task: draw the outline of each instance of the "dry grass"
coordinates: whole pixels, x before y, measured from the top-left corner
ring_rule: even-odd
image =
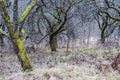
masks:
[[[1,56],[2,54],[2,57],[0,57],[0,72],[1,70],[0,76],[0,80],[119,80],[120,78],[120,77],[117,71],[114,71],[112,70],[110,65],[113,60],[114,57],[118,54],[118,50],[103,50],[102,48],[98,49],[91,49],[84,48],[77,50],[77,49],[67,53],[62,49],[58,50],[58,52],[52,52],[52,54],[49,50],[45,51],[36,51],[35,53],[31,53],[30,56],[32,62],[34,66],[34,71],[33,71],[26,73],[21,72],[21,68],[17,59],[16,55],[10,52],[4,53],[0,53]]]

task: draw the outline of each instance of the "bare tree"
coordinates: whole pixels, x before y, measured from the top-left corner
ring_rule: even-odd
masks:
[[[101,31],[101,39],[102,43],[105,43],[105,39],[108,37],[114,32],[115,28],[119,26],[119,17],[120,13],[119,15],[119,10],[118,6],[115,6],[115,3],[111,2],[107,1],[109,0],[104,0],[102,4],[101,2],[101,5],[98,4],[96,0],[92,0],[94,1],[94,4],[96,8],[95,14],[96,12],[95,16],[97,17],[94,17],[98,24]]]
[[[65,27],[66,22],[70,20],[73,16],[75,16],[73,11],[76,5],[77,5],[83,1],[81,0],[65,0],[67,1],[61,0],[44,0],[44,1],[42,0],[38,5],[37,9],[36,7],[36,12],[40,12],[39,11],[41,12],[37,15],[41,15],[42,16],[42,20],[44,23],[44,25],[46,29],[47,35],[49,35],[49,42],[51,50],[52,51],[56,51],[57,45],[57,35],[66,30],[66,25]]]

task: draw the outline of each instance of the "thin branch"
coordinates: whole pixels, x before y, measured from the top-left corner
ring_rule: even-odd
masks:
[[[29,4],[31,5],[28,5],[28,6],[24,11],[19,19],[19,23],[21,23],[25,20],[27,16],[36,4],[38,2],[35,0],[31,0],[33,1]]]
[[[8,13],[7,6],[8,5],[6,5],[4,0],[0,0],[0,4],[2,7],[2,12],[3,10],[2,16],[4,20],[7,24],[11,32],[12,30],[14,33],[13,29],[13,24]]]
[[[41,43],[49,34],[46,34],[37,44]]]
[[[115,17],[113,16],[108,12],[104,10],[103,9],[102,7],[98,6],[96,0],[93,0],[93,4],[97,7],[100,12],[105,14],[110,18],[117,21],[120,21],[120,17]],[[109,2],[108,4],[107,0],[105,0],[107,5],[110,7]],[[113,8],[113,7],[112,6],[112,8]]]
[[[48,24],[50,28],[52,28],[51,23],[44,13],[42,7],[40,9],[43,17],[44,17]]]
[[[105,2],[109,8],[116,10],[120,16],[120,9],[119,11],[116,7],[109,4],[108,0],[105,0]]]
[[[9,34],[1,29],[0,28],[0,33],[4,35],[8,38],[10,38]]]

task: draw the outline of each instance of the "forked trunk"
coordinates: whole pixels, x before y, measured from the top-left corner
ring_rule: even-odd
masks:
[[[19,34],[19,30],[21,33],[21,29],[23,28],[22,22],[23,24],[25,20],[28,15],[32,9],[33,9],[37,2],[37,0],[31,0],[31,2],[28,6],[23,12],[21,16],[18,18],[18,11],[19,13],[18,8],[18,0],[14,0],[13,13],[13,21],[10,20],[12,20],[10,16],[9,16],[10,14],[8,12],[8,7],[6,3],[9,1],[4,2],[6,1],[4,0],[0,0],[0,4],[1,8],[0,10],[2,11],[1,15],[2,13],[2,17],[6,23],[6,24],[8,28],[11,40],[13,43],[14,49],[18,57],[20,62],[23,69],[23,71],[27,71],[32,70],[32,66],[27,53],[25,49],[23,41],[21,40]]]

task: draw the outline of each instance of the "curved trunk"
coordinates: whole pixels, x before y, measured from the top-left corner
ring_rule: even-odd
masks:
[[[57,43],[56,36],[50,35],[50,39],[49,42],[50,40],[50,45],[51,51],[56,51],[57,45]]]
[[[12,40],[15,52],[18,57],[19,60],[22,68],[24,72],[25,71],[31,71],[32,70],[32,66],[30,61],[29,58],[29,57],[25,49],[23,41],[22,41],[17,33],[13,33],[15,34],[11,36],[12,38]]]

